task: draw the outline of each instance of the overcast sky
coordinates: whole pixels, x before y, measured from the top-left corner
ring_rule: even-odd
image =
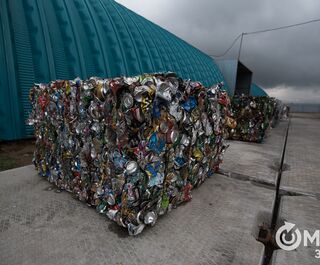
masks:
[[[292,24],[320,18],[320,0],[116,0],[121,4],[161,26],[208,54],[220,54],[224,52],[239,33],[246,32]],[[244,37],[241,60],[253,73],[254,82],[266,89],[269,94],[290,102],[301,102],[320,103],[320,22],[299,27]],[[239,45],[239,41],[225,57],[226,58],[236,58]]]

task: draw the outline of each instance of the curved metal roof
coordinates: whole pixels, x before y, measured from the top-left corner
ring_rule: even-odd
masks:
[[[250,95],[253,96],[268,96],[268,95],[261,87],[254,83],[251,84]]]
[[[32,129],[24,125],[27,118],[30,107],[28,100],[28,92],[34,82],[48,82],[55,79],[72,79],[78,76],[83,79],[92,76],[111,77],[163,71],[174,71],[183,78],[200,81],[207,86],[223,80],[221,73],[213,60],[208,56],[167,31],[124,7],[112,0],[18,0],[10,1],[0,0],[0,59],[0,139],[16,139],[25,137],[32,134]]]

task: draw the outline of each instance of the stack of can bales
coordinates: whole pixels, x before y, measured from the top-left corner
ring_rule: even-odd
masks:
[[[181,79],[172,73],[157,74],[105,79],[93,77],[84,81],[78,79],[66,81],[54,81],[48,84],[35,84],[30,93],[30,99],[33,107],[29,122],[34,125],[36,138],[34,162],[39,174],[59,187],[76,195],[78,199],[96,207],[98,212],[105,215],[128,229],[130,235],[139,234],[146,225],[154,225],[158,216],[164,214],[181,203],[191,200],[191,189],[200,184],[217,170],[227,147],[224,142],[225,126],[225,119],[229,113],[230,101],[226,92],[221,89],[219,85],[207,89],[199,83]]]
[[[267,129],[270,127],[274,119],[277,108],[276,107],[277,104],[275,99],[271,97],[265,96],[258,97],[248,96],[234,96],[231,101],[231,106],[233,117],[235,121],[229,129],[229,139],[245,141],[252,142],[262,142],[266,134]]]

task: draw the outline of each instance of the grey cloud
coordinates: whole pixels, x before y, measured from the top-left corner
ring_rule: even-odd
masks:
[[[117,1],[163,27],[197,47],[208,54],[217,54],[222,53],[239,33],[297,23],[312,19],[320,18],[320,0],[314,0],[225,0],[119,0]],[[310,93],[320,91],[320,22],[295,28],[256,35],[245,36],[241,55],[241,59],[254,73],[254,81],[266,88],[274,88],[279,86],[293,90],[309,89]],[[236,58],[239,43],[227,54],[226,58]]]

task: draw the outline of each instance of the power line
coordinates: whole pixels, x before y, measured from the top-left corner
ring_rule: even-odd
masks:
[[[230,46],[226,51],[221,54],[217,55],[213,55],[211,54],[208,56],[215,57],[222,57],[228,53],[233,47],[240,37],[241,37],[241,41],[242,43],[243,36],[246,35],[250,35],[268,32],[272,31],[281,30],[289,28],[296,27],[312,23],[319,22],[320,22],[320,17],[319,19],[315,19],[299,23],[293,24],[288,25],[274,28],[272,28],[261,30],[249,32],[244,32],[240,34],[235,38]],[[238,57],[239,59],[240,55],[241,47],[240,46]]]
[[[215,57],[222,57],[228,53],[233,47],[237,41],[242,35],[243,34],[239,34],[233,41],[229,48],[224,52],[222,54],[216,55],[210,55],[208,56]]]
[[[263,30],[248,32],[249,33],[244,33],[244,35],[248,35],[262,33],[266,32],[279,30],[295,27],[304,25],[317,22],[320,22],[320,18],[318,19],[310,20],[305,22],[293,24],[285,26],[284,26],[273,28]]]

